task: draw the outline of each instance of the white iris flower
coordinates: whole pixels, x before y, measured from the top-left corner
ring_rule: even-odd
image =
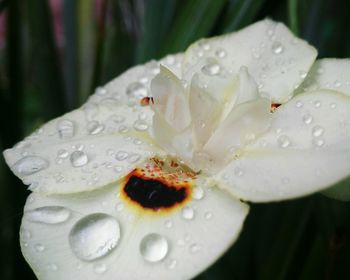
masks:
[[[160,61],[134,67],[101,88],[82,107],[48,123],[11,149],[4,152],[7,163],[13,171],[32,191],[25,206],[21,232],[21,246],[24,256],[40,279],[189,279],[206,269],[231,246],[238,237],[249,208],[243,201],[264,202],[294,198],[324,190],[350,175],[350,60],[323,59],[315,62],[317,51],[311,46],[294,36],[283,24],[264,20],[235,33],[197,42],[183,54],[168,56]]]

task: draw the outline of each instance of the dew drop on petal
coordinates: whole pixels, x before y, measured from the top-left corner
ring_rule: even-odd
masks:
[[[36,251],[39,252],[41,252],[45,250],[45,246],[44,246],[41,244],[37,244],[34,246]]]
[[[88,157],[85,152],[81,151],[74,151],[70,156],[70,161],[73,167],[80,167],[86,165],[88,162]]]
[[[161,235],[156,233],[152,233],[147,235],[141,240],[140,247],[139,246],[141,256],[147,261],[150,262],[158,262],[164,259],[168,253],[169,247],[167,239]]]
[[[68,151],[64,149],[60,149],[59,151],[58,149],[57,156],[57,157],[62,158],[67,158],[69,155]]]
[[[175,268],[177,264],[177,261],[175,259],[171,259],[167,261],[166,264],[167,268],[171,270]]]
[[[16,175],[21,176],[26,176],[31,175],[40,171],[47,168],[49,165],[48,161],[38,156],[26,156],[16,162],[12,167],[13,170]]]
[[[31,239],[32,235],[30,231],[24,228],[21,228],[20,231],[20,235],[23,240],[27,240]]]
[[[122,161],[126,159],[129,155],[127,152],[123,151],[118,151],[115,156],[115,157],[118,161]]]
[[[58,121],[57,126],[57,130],[60,138],[64,140],[65,139],[69,139],[73,137],[75,132],[75,127],[73,122],[69,120],[65,119]]]
[[[281,54],[283,52],[284,48],[282,44],[280,42],[276,41],[274,43],[273,41],[271,48],[274,54]]]
[[[219,58],[223,58],[226,57],[227,54],[225,50],[220,48],[215,51],[215,55]]]
[[[53,271],[57,271],[58,270],[58,266],[55,264],[50,264],[49,263],[48,268]]]
[[[330,106],[331,109],[335,109],[337,107],[335,103],[331,103]]]
[[[323,135],[324,131],[324,128],[318,125],[317,125],[313,127],[312,130],[312,134],[314,137],[318,137],[322,135]]]
[[[172,221],[168,220],[166,220],[164,224],[165,227],[168,228],[172,228],[173,224]]]
[[[106,272],[107,270],[107,266],[105,264],[101,263],[94,265],[94,272],[98,274],[102,274]]]
[[[196,187],[194,187],[192,194],[193,198],[197,200],[199,200],[203,198],[204,196],[204,192],[203,188],[202,188],[198,186]]]
[[[314,102],[314,106],[315,108],[319,108],[321,106],[321,102],[317,100],[315,101]]]
[[[192,220],[194,218],[195,214],[194,209],[188,206],[187,206],[183,208],[181,212],[182,212],[182,217],[187,220]]]
[[[56,224],[64,222],[70,217],[71,213],[67,208],[59,206],[46,206],[42,207],[27,211],[25,211],[25,216],[29,221],[37,223],[54,224]]]
[[[286,148],[290,146],[291,142],[289,138],[287,137],[289,136],[283,135],[282,135],[278,137],[277,141],[280,147],[282,148]]]
[[[295,104],[297,108],[299,108],[303,107],[303,104],[300,100],[295,103]]]
[[[322,147],[324,145],[325,141],[323,139],[319,138],[314,138],[312,141],[314,146],[317,148]]]
[[[203,66],[201,70],[203,74],[210,76],[214,76],[219,74],[221,70],[221,69],[220,65],[214,63],[212,64],[208,64]]]
[[[309,114],[305,114],[302,118],[303,122],[306,124],[311,124],[313,120],[313,117],[310,115]]]
[[[134,123],[134,129],[138,131],[144,131],[148,129],[148,125],[147,122],[146,122],[143,120],[139,120],[141,119],[137,120]]]
[[[101,133],[104,129],[105,128],[103,124],[101,124],[97,121],[92,121],[88,123],[87,128],[89,132],[89,134],[94,135]]]
[[[86,261],[91,261],[105,256],[115,249],[120,239],[120,229],[118,221],[112,216],[102,213],[96,213],[87,216],[79,220],[72,229],[69,235],[69,242],[72,250],[79,259]]]
[[[234,174],[239,177],[243,176],[244,174],[244,170],[240,167],[235,167],[234,170]]]
[[[190,245],[190,251],[191,253],[195,253],[199,252],[201,248],[198,244],[194,243],[195,244]]]

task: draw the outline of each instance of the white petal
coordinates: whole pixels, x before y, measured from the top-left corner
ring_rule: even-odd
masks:
[[[222,165],[233,159],[238,149],[255,139],[260,134],[266,131],[270,123],[270,101],[264,98],[260,98],[255,100],[237,105],[234,108],[223,122],[219,126],[207,143],[204,146],[203,151],[207,152],[217,165],[218,163],[222,168]]]
[[[150,112],[141,110],[137,113],[130,107],[109,104],[109,106],[103,105],[94,105],[93,109],[89,106],[69,113],[44,125],[40,130],[28,137],[13,148],[4,152],[5,159],[12,170],[26,184],[30,184],[33,191],[39,191],[47,193],[72,193],[94,189],[118,180],[133,169],[136,163],[152,156],[157,151],[152,145],[152,141],[147,133],[152,118]],[[93,118],[91,116],[89,110],[93,110]]]
[[[232,162],[218,175],[234,195],[243,199],[257,202],[279,200],[301,196],[325,189],[350,175],[350,122],[350,98],[340,93],[327,90],[301,94],[286,104],[279,107],[273,115],[272,126],[266,134],[258,138],[256,142],[241,150],[237,160]]]
[[[243,222],[248,212],[248,206],[237,200],[232,199],[228,194],[215,187],[211,188],[203,187],[199,195],[194,195],[198,199],[193,199],[182,209],[176,209],[169,213],[147,213],[143,211],[138,211],[123,203],[118,195],[120,189],[115,183],[105,188],[92,192],[71,195],[51,196],[43,196],[38,193],[32,194],[28,199],[25,208],[21,231],[21,247],[24,256],[40,279],[81,279],[136,279],[190,279],[205,269],[226,251],[237,238],[242,227]],[[149,247],[141,245],[142,241],[150,234],[154,234],[149,237],[154,242]],[[86,222],[77,224],[84,217]]]
[[[152,141],[148,135],[151,126],[153,111],[148,107],[140,107],[140,100],[144,97],[149,95],[149,84],[151,80],[159,71],[159,62],[152,61],[144,65],[133,67],[103,87],[97,88],[95,93],[83,107],[67,114],[48,123],[11,149],[4,151],[5,159],[16,175],[22,179],[34,191],[39,191],[49,193],[72,193],[94,189],[118,180],[134,168],[135,163],[153,155],[156,149],[151,146]],[[169,56],[160,61],[177,74],[180,70],[182,54]]]
[[[307,77],[303,83],[299,91],[304,91],[320,89],[330,89],[338,91],[350,96],[350,59],[328,59],[321,59],[316,61],[309,72]]]
[[[153,99],[153,103],[152,108],[165,119],[167,123],[173,127],[177,131],[181,131],[189,125],[191,121],[187,97],[185,94],[183,86],[180,80],[169,70],[161,65],[160,69],[160,73],[152,80],[151,85],[151,92]]]
[[[238,32],[209,39],[200,41],[195,43],[186,51],[183,65],[185,73],[201,59],[214,57],[218,58],[225,67],[233,73],[237,73],[242,66],[246,66],[252,76],[258,84],[260,91],[268,94],[271,98],[273,102],[280,103],[286,102],[292,95],[295,88],[302,82],[315,59],[317,54],[316,50],[304,41],[299,39],[292,34],[285,25],[268,20],[264,20],[256,23]]]

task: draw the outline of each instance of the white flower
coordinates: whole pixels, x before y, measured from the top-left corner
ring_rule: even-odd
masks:
[[[293,36],[283,24],[266,20],[252,25],[239,32],[197,42],[182,55],[169,56],[160,61],[134,67],[97,91],[83,107],[50,122],[11,149],[4,151],[5,159],[13,171],[33,192],[28,199],[24,211],[21,234],[21,245],[24,256],[40,279],[150,279],[187,279],[193,277],[213,263],[237,239],[249,207],[240,200],[263,202],[294,198],[323,190],[350,175],[350,82],[350,62],[346,60],[324,59],[313,64],[316,57],[316,50],[305,42]]]

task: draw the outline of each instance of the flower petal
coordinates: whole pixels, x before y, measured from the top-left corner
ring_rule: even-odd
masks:
[[[301,87],[299,91],[306,91],[320,89],[330,89],[338,91],[350,96],[350,59],[331,59],[327,58],[325,59],[321,59],[316,61],[312,67]]]
[[[260,137],[257,141],[241,150],[237,156],[237,160],[232,161],[218,176],[233,194],[246,200],[260,202],[287,199],[301,196],[325,189],[350,175],[350,127],[349,123],[350,117],[350,98],[340,93],[328,90],[320,90],[320,91],[301,94],[286,104],[281,106],[275,111],[271,127],[268,132]]]
[[[304,79],[316,57],[317,51],[310,45],[294,36],[284,24],[274,22],[270,20],[264,20],[251,25],[240,31],[227,35],[219,36],[215,38],[202,40],[195,43],[186,51],[183,66],[183,73],[185,73],[203,58],[208,58],[215,57],[221,60],[220,62],[233,73],[237,73],[242,66],[246,66],[253,77],[258,84],[260,91],[268,94],[274,103],[283,103],[290,99],[294,90]]]
[[[71,195],[44,196],[34,192],[28,199],[25,207],[21,230],[21,246],[23,254],[36,274],[41,279],[64,279],[68,276],[73,279],[190,279],[205,269],[219,257],[237,239],[249,207],[240,201],[232,199],[229,195],[215,187],[211,188],[202,187],[184,208],[163,213],[140,211],[132,208],[121,199],[118,185],[114,183],[100,190]]]

